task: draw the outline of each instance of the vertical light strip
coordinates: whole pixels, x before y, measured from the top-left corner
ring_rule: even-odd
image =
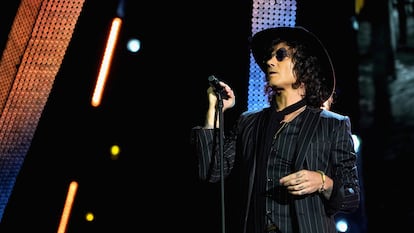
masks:
[[[70,184],[64,208],[62,214],[60,223],[58,228],[57,233],[65,233],[70,215],[73,205],[73,204],[76,194],[78,187],[78,183],[74,181],[73,180]]]
[[[296,10],[297,8],[295,0],[253,0],[252,17],[252,34],[267,28],[279,26],[295,26],[296,16]],[[264,90],[265,78],[263,73],[255,62],[253,56],[250,54],[250,74],[248,92],[248,110],[252,111],[261,109],[268,106],[267,98],[264,94]]]
[[[120,17],[115,17],[112,22],[112,23],[105,50],[101,64],[99,73],[97,79],[96,85],[93,94],[91,104],[92,106],[96,107],[100,105],[105,85],[109,71],[115,47],[119,36],[119,32],[121,27],[122,21]]]

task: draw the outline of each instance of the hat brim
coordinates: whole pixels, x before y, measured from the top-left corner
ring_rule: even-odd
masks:
[[[271,47],[274,40],[287,41],[306,45],[313,55],[317,56],[319,60],[324,73],[327,77],[324,81],[324,85],[328,90],[332,94],[324,98],[327,100],[331,97],[334,92],[335,86],[335,74],[333,65],[330,57],[326,49],[319,39],[313,33],[302,27],[297,26],[295,27],[283,27],[269,28],[258,32],[252,37],[251,44],[251,48],[252,54],[256,62],[262,71],[266,73],[267,66],[264,62],[264,58],[268,57],[269,49]]]

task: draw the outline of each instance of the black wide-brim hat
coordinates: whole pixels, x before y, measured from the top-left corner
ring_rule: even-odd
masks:
[[[265,29],[254,34],[251,40],[251,48],[252,54],[256,62],[262,71],[266,73],[267,69],[266,58],[269,58],[269,48],[271,48],[274,40],[281,41],[285,41],[290,43],[301,44],[305,45],[308,49],[310,55],[316,56],[320,62],[321,69],[324,77],[321,77],[323,85],[331,94],[325,98],[326,100],[333,94],[335,87],[335,71],[330,57],[325,47],[317,36],[303,27],[297,26],[295,27],[278,27]]]

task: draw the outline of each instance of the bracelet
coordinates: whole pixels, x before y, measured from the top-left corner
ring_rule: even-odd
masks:
[[[320,170],[316,170],[316,172],[318,172],[321,176],[322,180],[322,184],[318,191],[320,192],[318,193],[322,193],[326,191],[324,187],[325,186],[326,176],[324,172]]]

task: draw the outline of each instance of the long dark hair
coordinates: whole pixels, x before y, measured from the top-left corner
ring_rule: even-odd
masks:
[[[280,40],[274,40],[268,50],[270,55],[273,51],[275,46],[280,43],[284,42],[289,48],[289,56],[291,57],[293,64],[293,72],[296,78],[296,82],[291,86],[298,89],[302,82],[305,84],[305,100],[307,105],[319,108],[323,106],[324,102],[328,100],[328,97],[331,97],[332,93],[330,88],[326,86],[329,76],[322,67],[321,61],[319,61],[318,56],[314,55],[314,51],[309,47],[300,43]],[[265,93],[267,96],[270,103],[275,99],[274,97],[277,93],[276,88],[269,85],[267,78],[266,77]]]

